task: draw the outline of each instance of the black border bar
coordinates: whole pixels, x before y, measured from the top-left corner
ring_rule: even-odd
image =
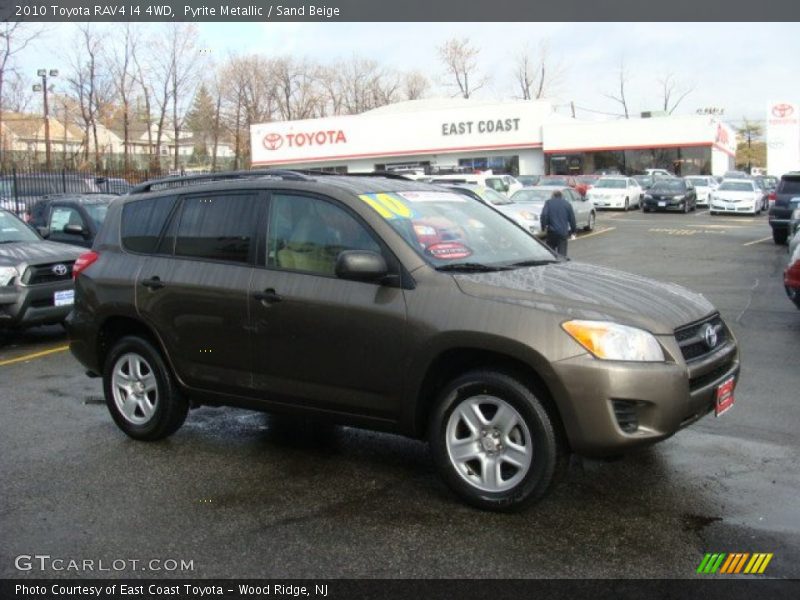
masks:
[[[800,3],[795,0],[761,0],[755,4],[750,0],[493,0],[489,2],[473,2],[466,0],[324,0],[315,1],[286,0],[1,0],[0,5],[0,20],[35,22],[169,22],[173,21],[210,22],[440,22],[541,22],[568,21],[578,22],[659,21],[710,22],[800,21]]]

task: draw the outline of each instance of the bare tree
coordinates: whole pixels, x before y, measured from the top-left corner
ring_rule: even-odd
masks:
[[[416,100],[424,97],[430,87],[430,80],[421,72],[416,70],[405,73],[402,84],[403,90],[403,94],[407,100]]]
[[[694,84],[688,84],[682,83],[676,79],[673,73],[669,72],[658,80],[662,94],[662,100],[663,110],[671,115],[678,106],[694,89]]]
[[[472,94],[487,84],[488,78],[481,76],[477,69],[477,60],[480,50],[472,45],[467,38],[460,39],[452,38],[437,48],[439,56],[445,67],[448,76],[452,77],[456,81],[448,85],[459,88],[457,94],[466,99],[470,98]]]
[[[14,63],[16,57],[45,31],[41,27],[34,28],[30,25],[20,22],[4,22],[0,23],[0,155],[0,159],[4,159],[4,146],[2,120],[5,109],[4,101],[6,97],[5,82],[10,75],[18,75]]]
[[[19,73],[8,73],[4,82],[3,97],[0,105],[4,111],[23,113],[27,110],[32,100],[31,84],[29,80],[25,78]],[[2,116],[0,113],[0,120]]]
[[[130,133],[132,113],[131,103],[136,82],[136,64],[135,59],[138,43],[137,29],[133,28],[130,22],[125,22],[121,42],[108,59],[109,66],[113,79],[114,89],[122,104],[123,154],[123,163],[125,171],[130,168]]]
[[[92,27],[90,22],[77,26],[78,34],[78,45],[71,59],[72,74],[67,80],[78,102],[83,123],[85,139],[84,146],[84,160],[88,162],[90,150],[90,142],[93,142],[95,168],[99,170],[102,165],[100,155],[101,151],[98,136],[98,114],[108,96],[108,81],[103,78],[102,73],[106,71],[104,66],[100,64],[103,34]]]
[[[536,52],[532,52],[527,44],[520,49],[516,56],[514,74],[522,99],[527,100],[539,99],[546,96],[554,94],[563,77],[563,67],[552,56],[548,42],[541,41]]]
[[[320,112],[319,107],[322,95],[318,85],[316,73],[318,68],[307,61],[297,61],[289,57],[283,57],[273,61],[272,68],[275,90],[275,98],[278,110],[282,119],[287,120],[311,118]]]
[[[198,37],[198,29],[195,23],[174,23],[167,25],[169,62],[169,94],[171,99],[172,113],[172,125],[174,136],[174,157],[173,168],[178,170],[179,164],[180,134],[187,109],[204,63],[203,56],[199,51],[195,44]]]
[[[624,61],[621,61],[618,73],[618,92],[616,95],[612,94],[603,94],[608,98],[617,102],[622,106],[624,118],[629,119],[629,111],[627,101],[625,95],[625,88],[628,78],[624,63]]]
[[[153,157],[154,151],[152,126],[153,126],[152,108],[153,96],[152,84],[146,74],[149,70],[146,63],[141,60],[138,53],[134,53],[132,57],[134,68],[134,78],[141,91],[141,98],[137,98],[136,117],[137,121],[143,122],[146,127],[148,146],[147,148],[149,157],[148,166],[151,168],[157,163],[158,159]]]

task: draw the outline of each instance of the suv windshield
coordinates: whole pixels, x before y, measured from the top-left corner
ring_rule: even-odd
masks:
[[[0,211],[0,243],[25,242],[34,242],[39,240],[38,236],[25,225],[22,221],[5,211]]]
[[[753,191],[753,186],[750,182],[745,182],[723,181],[723,183],[719,186],[718,191]]]
[[[416,251],[430,264],[437,268],[455,269],[462,266],[467,270],[478,268],[502,268],[518,263],[556,262],[554,255],[525,231],[485,204],[473,201],[463,195],[441,191],[416,191],[407,192],[363,194],[358,197],[381,215],[403,238]]]
[[[685,190],[685,185],[683,181],[677,180],[662,180],[657,182],[651,187],[651,191],[655,193],[662,192],[680,192]]]
[[[619,179],[600,179],[595,183],[594,188],[606,188],[623,189],[627,187],[625,180]]]

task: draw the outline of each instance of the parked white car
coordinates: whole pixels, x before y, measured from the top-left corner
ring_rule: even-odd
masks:
[[[687,176],[683,178],[695,187],[697,200],[696,202],[696,206],[701,207],[708,207],[711,193],[718,188],[719,184],[712,176]]]
[[[495,174],[491,171],[486,171],[481,173],[465,173],[442,175],[434,175],[431,182],[435,184],[448,184],[467,183],[481,185],[492,189],[509,197],[515,192],[525,187],[512,176],[507,174]]]
[[[528,208],[524,205],[513,202],[510,198],[488,187],[470,183],[459,183],[455,184],[440,184],[442,186],[486,204],[510,218],[527,231],[538,237],[542,235],[539,217],[540,211]]]
[[[643,194],[643,190],[637,181],[633,178],[620,176],[604,176],[597,180],[587,194],[589,198],[597,208],[619,208],[626,211],[632,208],[640,207]]]
[[[756,215],[760,213],[762,208],[763,192],[752,179],[724,179],[717,189],[710,195],[710,215],[727,213],[746,214]]]

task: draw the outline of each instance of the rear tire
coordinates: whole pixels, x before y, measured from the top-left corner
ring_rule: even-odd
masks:
[[[772,232],[774,244],[781,245],[786,244],[788,237],[788,230],[776,229],[773,228]]]
[[[188,414],[188,403],[178,388],[173,377],[160,352],[146,339],[136,336],[126,336],[117,341],[107,356],[103,371],[103,386],[106,403],[113,419],[119,428],[129,436],[137,440],[152,441],[167,437],[179,429]]]
[[[433,458],[440,475],[449,487],[466,502],[481,509],[500,511],[519,510],[541,498],[548,490],[556,474],[565,468],[566,462],[553,419],[532,390],[513,376],[495,370],[475,370],[458,377],[443,389],[430,416],[428,435]]]

